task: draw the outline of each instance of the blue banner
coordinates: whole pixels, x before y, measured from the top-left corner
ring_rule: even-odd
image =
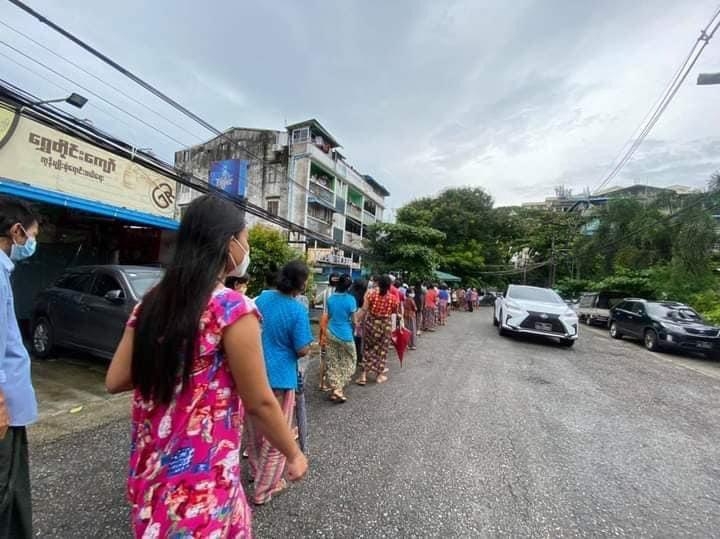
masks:
[[[246,197],[248,169],[249,161],[233,159],[214,162],[211,165],[209,176],[209,184],[218,188],[231,195],[236,196]]]

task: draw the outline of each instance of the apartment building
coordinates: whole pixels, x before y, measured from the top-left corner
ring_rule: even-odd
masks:
[[[359,269],[359,252],[337,250],[338,244],[361,250],[366,226],[383,219],[387,189],[371,176],[358,171],[340,151],[341,145],[317,120],[312,119],[286,127],[285,131],[244,128],[233,128],[207,142],[176,152],[175,164],[178,169],[203,179],[235,196],[247,197],[248,202],[265,208],[269,213],[280,216],[315,233],[314,239],[298,233],[288,232],[288,240],[295,245],[306,244],[316,262],[330,266],[343,266]],[[178,190],[177,203],[180,212],[198,194],[182,185]],[[259,222],[259,217],[248,216],[249,223]]]

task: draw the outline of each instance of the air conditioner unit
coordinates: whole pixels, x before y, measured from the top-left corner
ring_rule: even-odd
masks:
[[[277,143],[272,145],[272,151],[276,152],[280,152],[283,151],[284,147],[282,144],[279,144]]]

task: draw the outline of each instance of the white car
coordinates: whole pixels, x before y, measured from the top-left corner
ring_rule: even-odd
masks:
[[[557,293],[550,289],[529,286],[515,285],[510,285],[505,295],[496,299],[493,316],[493,324],[498,327],[500,335],[515,334],[530,334],[558,338],[561,344],[568,347],[573,345],[578,336],[578,317],[575,311],[564,302]]]

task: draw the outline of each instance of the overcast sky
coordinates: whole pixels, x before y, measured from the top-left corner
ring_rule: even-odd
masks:
[[[240,126],[277,128],[315,116],[339,140],[352,164],[389,187],[391,208],[451,186],[482,186],[502,205],[544,199],[560,183],[579,191],[595,187],[672,77],[717,6],[717,0],[511,0],[421,1],[417,0],[293,1],[254,2],[169,0],[119,2],[28,0],[30,5],[118,61],[218,127]],[[7,2],[1,2],[0,20],[50,47],[184,127],[189,135],[0,25],[0,38],[72,79],[72,85],[0,44],[1,77],[47,99],[74,88],[91,100],[79,114],[104,129],[169,160],[181,145],[131,119],[78,86],[82,85],[189,146],[212,136]],[[630,163],[612,184],[688,185],[702,188],[720,163],[720,87],[697,87],[694,82],[699,71],[720,71],[720,35],[711,42],[671,106]],[[6,55],[34,70],[34,74],[9,61]]]

